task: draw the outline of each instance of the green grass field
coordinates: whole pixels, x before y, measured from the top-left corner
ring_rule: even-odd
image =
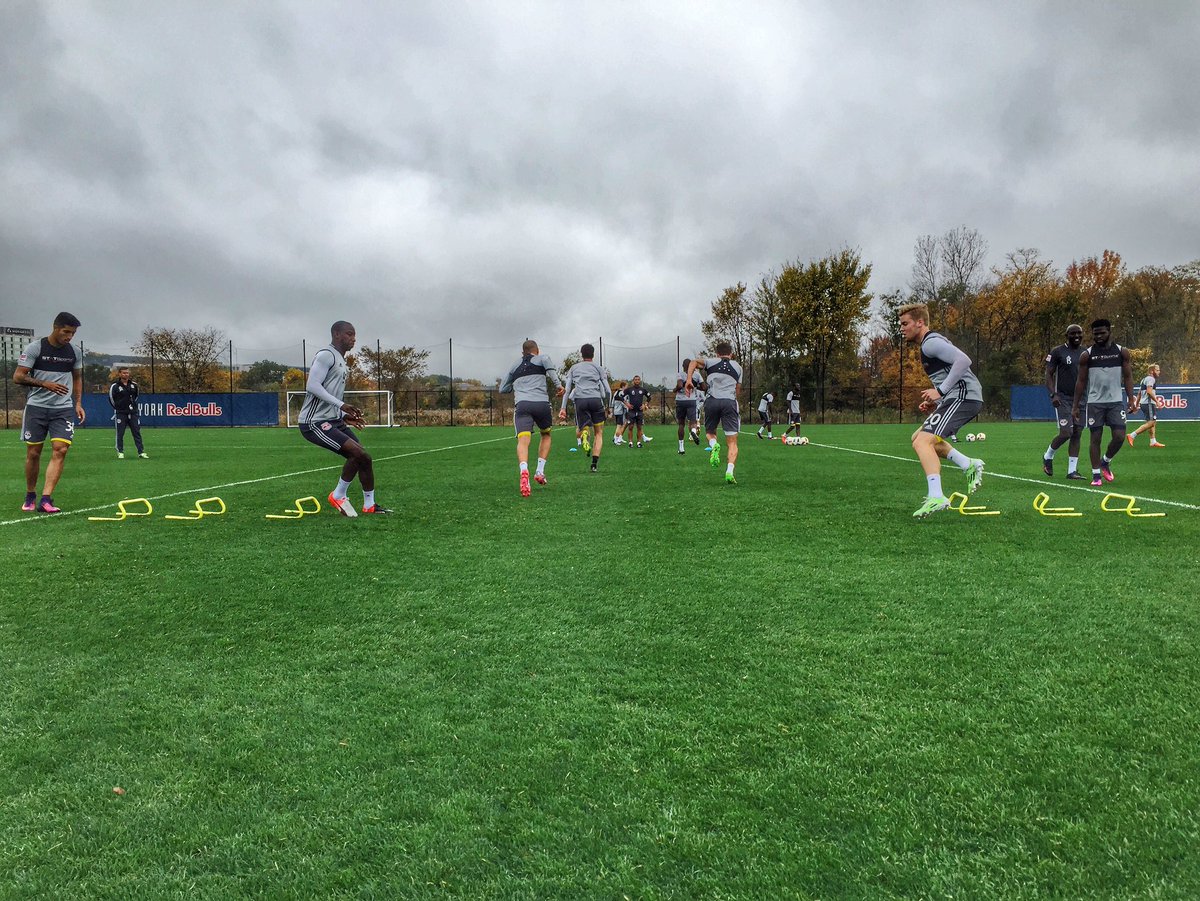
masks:
[[[0,524],[5,589],[0,614],[0,898],[322,897],[369,898],[1194,898],[1200,895],[1200,424],[1164,424],[1165,450],[1123,449],[1111,488],[1137,496],[1146,519],[1099,511],[1102,492],[1068,482],[1042,477],[1038,459],[1054,429],[1046,424],[988,424],[986,482],[973,500],[1002,514],[911,519],[925,486],[907,440],[913,426],[808,426],[808,448],[743,438],[737,487],[726,486],[694,444],[679,458],[672,427],[651,427],[654,443],[641,451],[605,446],[599,474],[591,475],[568,430],[557,431],[545,486],[520,499],[510,429],[370,429],[382,501],[398,515],[349,521],[328,511],[293,522],[265,520],[305,494],[326,498],[337,462],[289,430],[147,430],[149,461],[115,459],[108,430],[82,431],[55,499],[68,516],[19,513],[22,448],[14,431],[1,454],[14,486]],[[128,497],[150,497],[155,515],[119,523],[87,521]],[[210,494],[224,498],[228,513],[194,522],[166,521]],[[1044,518],[1031,505],[1041,489],[1082,518]]]

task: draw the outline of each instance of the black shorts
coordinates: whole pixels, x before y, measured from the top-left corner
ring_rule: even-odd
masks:
[[[706,433],[715,435],[719,426],[726,435],[738,433],[740,426],[740,412],[736,400],[730,399],[708,397],[705,402],[705,427]]]
[[[688,421],[694,425],[698,422],[698,399],[694,398],[690,399],[680,400],[677,398],[675,404],[675,412],[676,422],[680,424]]]
[[[1122,402],[1111,402],[1107,403],[1087,403],[1084,415],[1088,428],[1094,431],[1103,429],[1106,425],[1114,429],[1125,429],[1127,421],[1126,405]]]
[[[948,438],[956,434],[963,427],[978,416],[982,409],[982,401],[961,399],[957,397],[946,396],[940,400],[935,410],[931,412],[922,425],[920,431],[930,433],[942,438]]]
[[[644,412],[641,408],[635,409],[630,408],[625,415],[627,425],[640,425],[644,424]]]
[[[760,421],[763,425],[769,426],[773,423],[769,412],[759,410],[758,413]]]
[[[1072,416],[1073,398],[1060,396],[1060,403],[1055,412],[1060,434],[1071,436],[1078,435],[1081,431],[1081,423]]]
[[[789,412],[789,424],[801,424],[801,414],[798,412]]]
[[[514,411],[514,428],[517,435],[526,432],[532,433],[535,427],[543,434],[549,433],[552,426],[553,417],[549,401],[520,401],[515,404]]]
[[[1148,422],[1156,421],[1156,404],[1149,402],[1142,405],[1142,412],[1145,420]]]
[[[72,444],[75,425],[75,412],[73,407],[59,407],[51,408],[27,404],[23,414],[21,436],[26,445],[42,445],[48,438],[52,443],[56,442],[68,445]]]
[[[339,453],[348,441],[358,442],[344,420],[315,422],[310,424],[301,423],[299,427],[300,432],[305,439],[325,449]]]
[[[574,401],[576,423],[578,430],[590,425],[602,425],[606,420],[605,406],[602,398],[595,397],[591,398],[578,398]]]

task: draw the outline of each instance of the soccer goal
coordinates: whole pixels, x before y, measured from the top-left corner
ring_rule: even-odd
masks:
[[[367,427],[393,427],[393,392],[385,390],[346,390],[344,394],[344,402],[356,407],[362,411]],[[306,395],[305,391],[287,391],[286,420],[289,428],[298,426],[298,417]]]

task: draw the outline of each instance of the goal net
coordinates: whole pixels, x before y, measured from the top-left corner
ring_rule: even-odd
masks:
[[[385,390],[346,390],[344,394],[344,402],[362,410],[367,427],[393,427],[393,392]],[[306,395],[306,391],[287,391],[286,421],[289,428],[298,426],[299,414]]]

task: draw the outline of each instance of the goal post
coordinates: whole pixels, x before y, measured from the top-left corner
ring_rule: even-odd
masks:
[[[344,402],[356,407],[362,411],[367,427],[390,427],[394,426],[393,409],[393,392],[385,390],[346,390],[344,394]],[[288,390],[286,398],[286,423],[289,428],[298,426],[299,414],[307,392]]]

